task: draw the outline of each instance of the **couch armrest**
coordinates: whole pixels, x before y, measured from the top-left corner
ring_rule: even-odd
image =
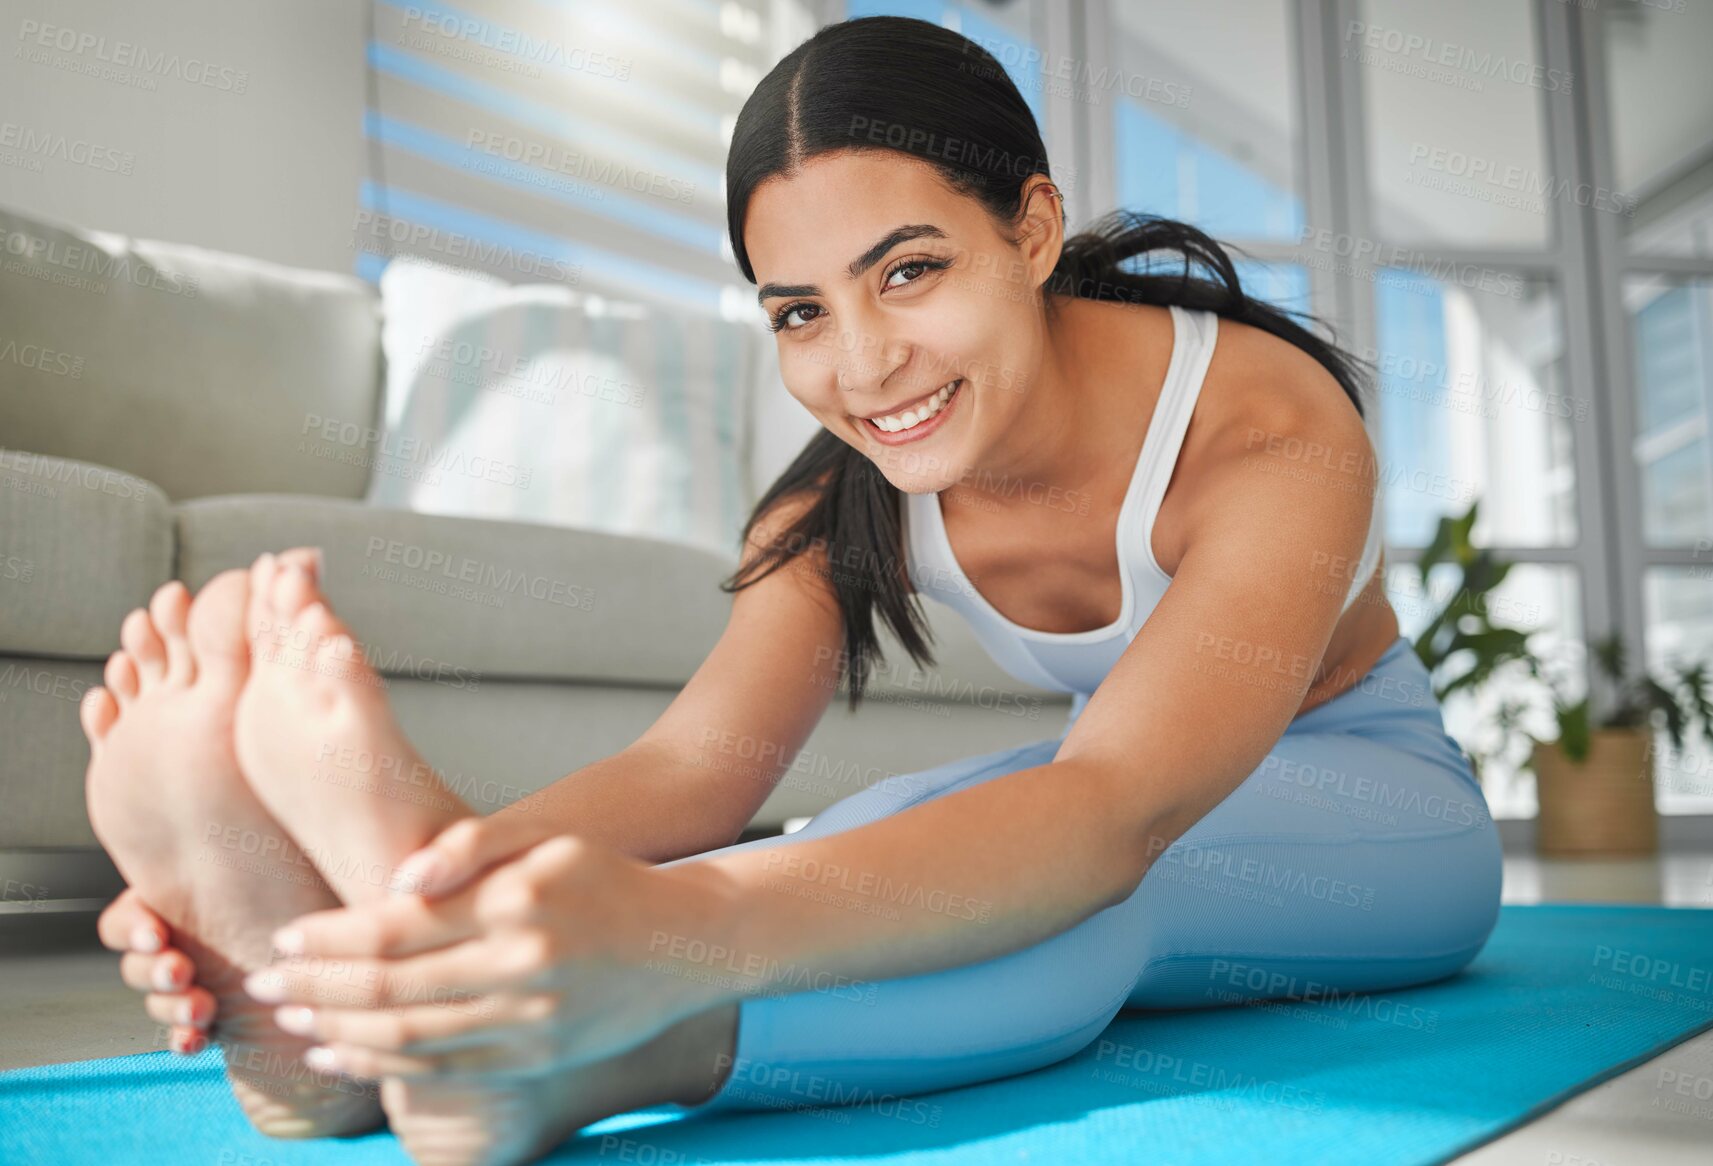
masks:
[[[98,659],[118,648],[119,624],[129,611],[146,603],[154,589],[173,577],[174,520],[166,495],[149,481],[102,466],[14,450],[0,450],[0,653]]]

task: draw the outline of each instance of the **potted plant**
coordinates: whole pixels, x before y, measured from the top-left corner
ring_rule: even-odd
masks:
[[[1658,849],[1658,817],[1655,805],[1655,731],[1662,728],[1680,755],[1697,719],[1708,744],[1713,747],[1713,677],[1706,662],[1672,663],[1663,679],[1642,668],[1631,672],[1623,640],[1616,632],[1594,643],[1592,657],[1615,694],[1610,707],[1596,715],[1590,697],[1569,701],[1563,681],[1532,655],[1525,661],[1530,672],[1550,692],[1558,733],[1550,742],[1529,735],[1530,751],[1523,766],[1536,774],[1538,800],[1537,849],[1542,855],[1605,857],[1652,854]]]
[[[1531,648],[1528,640],[1542,629],[1494,625],[1492,593],[1512,567],[1469,539],[1479,507],[1478,499],[1464,515],[1441,518],[1434,538],[1415,563],[1423,595],[1430,570],[1443,563],[1459,572],[1454,591],[1413,642],[1418,655],[1435,679],[1435,694],[1441,701],[1459,691],[1475,692],[1497,676],[1522,673],[1547,693],[1558,732],[1550,739],[1534,736],[1527,723],[1538,716],[1538,702],[1530,692],[1502,699],[1489,722],[1492,744],[1463,746],[1479,781],[1490,762],[1507,757],[1517,772],[1534,772],[1538,793],[1537,850],[1548,856],[1603,856],[1645,854],[1657,850],[1657,814],[1654,803],[1654,729],[1663,728],[1679,753],[1697,719],[1707,740],[1713,746],[1713,679],[1705,662],[1675,666],[1666,682],[1644,671],[1630,675],[1621,639],[1616,634],[1594,645],[1594,660],[1617,694],[1613,706],[1596,716],[1589,697],[1570,701],[1568,680],[1580,667],[1558,671]]]
[[[1470,537],[1479,509],[1478,498],[1464,515],[1441,517],[1433,539],[1415,562],[1421,595],[1429,594],[1429,572],[1442,563],[1457,569],[1456,589],[1413,641],[1417,654],[1435,680],[1435,696],[1441,702],[1459,691],[1479,689],[1509,662],[1531,658],[1527,640],[1534,630],[1493,624],[1491,592],[1502,583],[1513,565],[1497,558],[1489,549],[1475,546]],[[1467,750],[1479,778],[1482,762],[1492,755]]]

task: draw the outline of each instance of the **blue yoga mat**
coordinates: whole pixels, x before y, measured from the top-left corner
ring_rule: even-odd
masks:
[[[1713,1025],[1713,911],[1658,907],[1506,906],[1487,946],[1465,972],[1440,983],[1399,991],[1177,1012],[1121,1012],[1101,1038],[1067,1061],[1029,1074],[882,1104],[685,1118],[664,1109],[639,1110],[592,1125],[560,1147],[553,1162],[718,1163],[775,1166],[846,1161],[929,1164],[1161,1162],[1182,1165],[1271,1161],[1362,1165],[1439,1163],[1482,1143]],[[66,1166],[188,1162],[216,1166],[375,1165],[408,1162],[391,1135],[308,1142],[271,1141],[250,1130],[225,1087],[217,1052],[190,1058],[157,1053],[0,1073],[0,1162]]]

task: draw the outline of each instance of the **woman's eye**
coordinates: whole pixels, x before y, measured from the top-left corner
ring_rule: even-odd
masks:
[[[804,312],[820,312],[818,306],[811,304],[797,304],[784,309],[774,317],[772,323],[774,332],[785,330],[793,330],[812,320],[813,316],[806,320],[796,319]]]
[[[903,264],[893,270],[888,278],[887,286],[900,286],[916,280],[929,269],[929,265],[920,261],[915,261]],[[915,273],[901,282],[894,282],[897,277],[907,272]]]

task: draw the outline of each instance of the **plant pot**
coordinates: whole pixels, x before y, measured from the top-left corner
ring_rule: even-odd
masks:
[[[1539,806],[1535,849],[1543,856],[1574,857],[1617,857],[1655,854],[1658,850],[1658,816],[1655,804],[1651,730],[1645,729],[1607,728],[1592,730],[1589,753],[1581,763],[1569,759],[1557,744],[1537,743],[1533,751]]]

